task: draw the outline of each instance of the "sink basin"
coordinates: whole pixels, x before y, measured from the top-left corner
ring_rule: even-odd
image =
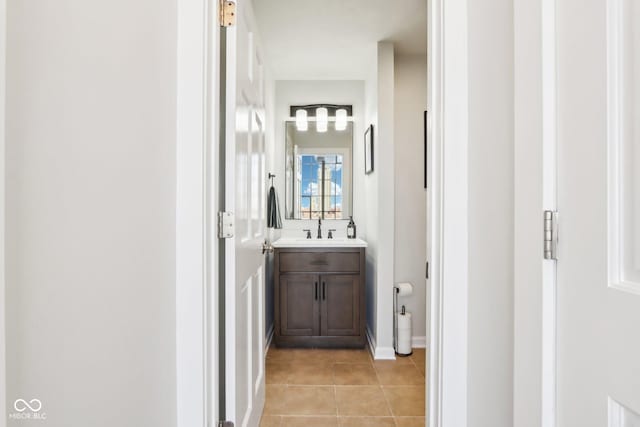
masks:
[[[325,238],[321,239],[291,238],[280,238],[271,245],[275,248],[283,248],[292,247],[296,248],[333,247],[367,247],[367,243],[361,239],[357,239],[337,238],[329,239]]]

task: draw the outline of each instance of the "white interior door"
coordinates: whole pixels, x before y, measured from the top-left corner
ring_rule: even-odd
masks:
[[[250,0],[237,0],[236,25],[226,29],[226,102],[225,135],[226,139],[225,182],[225,211],[235,213],[234,236],[225,242],[225,363],[225,419],[234,422],[236,426],[251,427],[258,425],[264,404],[264,257],[260,251],[265,235],[266,174],[265,169],[265,130],[263,68]]]
[[[558,209],[560,214],[557,295],[557,418],[559,427],[640,427],[640,288],[640,2],[636,0],[557,0],[557,75]]]

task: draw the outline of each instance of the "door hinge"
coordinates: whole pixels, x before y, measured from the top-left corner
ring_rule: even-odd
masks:
[[[234,1],[226,0],[220,0],[220,27],[228,27],[235,26],[236,22],[236,4]]]
[[[234,423],[229,421],[219,421],[217,427],[234,427]]]
[[[427,260],[426,265],[426,279],[429,279],[429,263]]]
[[[222,239],[231,238],[234,236],[234,214],[230,212],[218,212],[218,237]]]
[[[558,212],[548,210],[544,212],[544,259],[551,260],[557,260],[558,229]]]

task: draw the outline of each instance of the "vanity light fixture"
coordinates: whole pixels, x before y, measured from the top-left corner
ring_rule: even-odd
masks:
[[[337,111],[336,112],[335,129],[338,131],[342,131],[346,130],[347,126],[347,110],[343,108],[335,110]]]
[[[321,132],[322,133],[327,132],[328,128],[328,109],[325,107],[320,107],[316,109],[316,128],[317,132]]]
[[[296,129],[299,131],[303,132],[308,130],[308,128],[307,111],[303,109],[300,109],[296,111]]]
[[[335,121],[335,129],[342,132],[348,128],[348,123],[353,114],[353,109],[352,105],[318,104],[311,104],[309,105],[291,105],[289,118],[295,118],[296,130],[301,132],[308,131],[309,127],[309,121],[316,121],[315,131],[324,133],[328,131],[328,120]]]

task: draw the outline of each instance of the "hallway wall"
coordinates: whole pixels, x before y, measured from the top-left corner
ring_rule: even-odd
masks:
[[[423,116],[427,103],[427,55],[415,55],[407,56],[395,55],[395,122],[394,126],[395,186],[395,249],[394,260],[395,266],[394,283],[411,282],[414,286],[414,294],[409,297],[399,297],[399,305],[406,305],[407,310],[412,313],[414,342],[426,346],[426,282],[425,265],[427,257],[426,248],[426,212],[427,194],[424,185],[424,120]]]
[[[469,90],[469,150],[468,179],[469,208],[468,351],[468,427],[510,426],[513,422],[513,347],[514,225],[514,103],[513,0],[491,0],[491,4],[468,2]]]
[[[167,0],[113,1],[104,2],[23,0],[8,2],[6,177],[6,254],[7,396],[10,411],[16,399],[40,399],[47,421],[8,420],[8,426],[46,425],[70,427],[152,426],[175,427],[176,421],[175,233],[176,137],[176,2]]]

